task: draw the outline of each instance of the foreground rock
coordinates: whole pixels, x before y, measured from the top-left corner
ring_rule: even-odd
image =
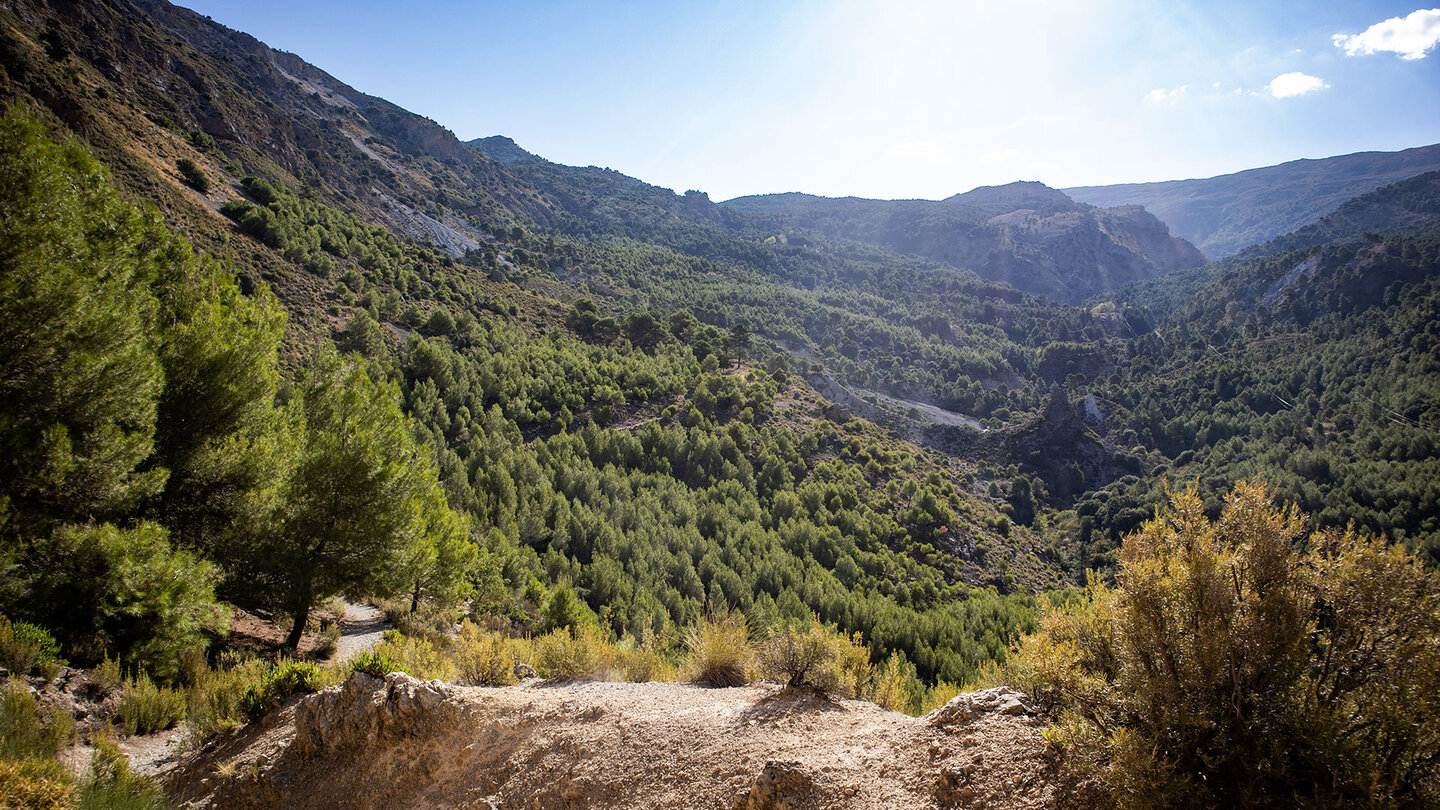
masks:
[[[177,798],[192,808],[712,808],[716,810],[799,810],[813,808],[1054,808],[1073,804],[1059,785],[1058,767],[1021,695],[1005,689],[962,695],[927,718],[912,718],[860,701],[834,701],[763,685],[719,690],[679,684],[582,683],[494,688],[459,687],[393,673],[383,680],[362,674],[306,699],[187,760],[168,780]]]

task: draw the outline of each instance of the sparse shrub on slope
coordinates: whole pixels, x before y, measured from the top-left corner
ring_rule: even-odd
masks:
[[[1051,612],[1010,662],[1011,676],[1055,715],[1051,739],[1067,751],[1071,764],[1102,779],[1119,807],[1436,807],[1440,796],[1440,575],[1425,570],[1406,550],[1344,530],[1314,535],[1302,554],[1306,519],[1293,507],[1276,507],[1265,485],[1240,483],[1230,495],[1218,521],[1207,520],[1197,489],[1171,495],[1171,509],[1146,523],[1123,545],[1117,587],[1091,586],[1084,601]]]
[[[760,671],[767,678],[784,681],[789,688],[810,687],[833,696],[850,698],[861,697],[871,689],[873,672],[868,653],[858,633],[850,635],[814,620],[810,625],[802,630],[789,625],[775,633],[761,645],[756,657]],[[898,674],[899,658],[892,660]],[[887,698],[896,698],[894,694],[887,694]]]
[[[288,660],[282,657],[259,683],[251,685],[243,700],[243,706],[247,714],[252,718],[258,717],[291,695],[299,693],[313,693],[326,686],[324,671],[313,662]]]
[[[462,624],[461,631],[453,641],[452,650],[458,677],[462,683],[481,686],[501,686],[515,684],[514,658],[506,639],[498,634],[488,632],[467,621]]]
[[[49,632],[38,626],[24,622],[12,621],[0,614],[0,665],[14,673],[24,675],[36,670],[47,678],[53,678],[57,668],[66,662],[60,657],[60,645]]]
[[[686,645],[690,652],[691,679],[700,684],[719,687],[745,686],[749,679],[747,673],[754,655],[749,640],[749,629],[742,614],[731,613],[721,618],[705,617],[687,632]]]
[[[137,677],[126,684],[119,708],[119,714],[126,733],[132,735],[143,735],[171,728],[185,718],[187,705],[185,690],[157,685],[145,673],[140,673]]]

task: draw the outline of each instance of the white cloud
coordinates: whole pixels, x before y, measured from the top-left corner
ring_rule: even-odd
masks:
[[[1392,52],[1407,60],[1420,60],[1440,42],[1440,9],[1416,10],[1404,18],[1397,17],[1388,19],[1373,25],[1362,33],[1353,35],[1337,34],[1333,36],[1333,42],[1350,56],[1383,52]]]
[[[1280,99],[1298,96],[1330,87],[1324,80],[1318,77],[1299,72],[1291,72],[1277,76],[1266,88],[1274,97]]]
[[[1163,103],[1176,104],[1188,89],[1188,85],[1184,85],[1173,89],[1167,90],[1159,88],[1152,90],[1143,97],[1145,101],[1153,103]]]

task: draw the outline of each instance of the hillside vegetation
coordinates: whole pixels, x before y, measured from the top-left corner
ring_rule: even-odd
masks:
[[[1141,208],[1097,209],[1035,183],[980,189],[941,202],[833,200],[796,195],[715,203],[698,190],[679,195],[606,169],[558,166],[497,137],[463,145],[441,126],[350,88],[303,61],[159,0],[19,1],[0,10],[0,464],[0,607],[19,674],[42,679],[63,660],[92,669],[168,725],[188,714],[205,739],[356,670],[501,680],[518,657],[555,679],[591,675],[640,680],[693,677],[714,645],[722,684],[764,676],[806,686],[805,650],[836,664],[807,684],[917,712],[984,677],[1022,677],[1060,718],[1095,782],[1132,777],[1158,804],[1263,753],[1292,797],[1315,770],[1354,762],[1316,801],[1353,800],[1365,778],[1395,788],[1380,798],[1431,795],[1433,763],[1409,753],[1418,739],[1364,736],[1394,720],[1378,708],[1274,697],[1281,707],[1215,743],[1212,715],[1148,714],[1110,692],[1141,682],[1123,661],[1084,661],[1087,693],[1041,668],[1075,652],[1053,636],[1067,620],[1110,640],[1092,621],[1134,578],[1178,481],[1197,484],[1182,504],[1197,533],[1224,515],[1234,480],[1269,480],[1271,496],[1297,505],[1320,536],[1424,590],[1440,555],[1438,191],[1433,173],[1386,186],[1228,261],[1196,268],[1200,255]],[[370,657],[338,666],[247,658],[225,636],[230,613],[284,629],[286,654],[298,655],[341,597],[378,600],[402,630]],[[1304,753],[1243,746],[1349,729],[1406,761],[1366,762],[1350,743]],[[1301,611],[1284,655],[1288,689],[1323,682],[1294,640],[1328,631],[1329,614]],[[1164,753],[1153,771],[1125,770],[1142,747]],[[1108,732],[1123,714],[1133,747]],[[1332,564],[1304,549],[1296,567]]]

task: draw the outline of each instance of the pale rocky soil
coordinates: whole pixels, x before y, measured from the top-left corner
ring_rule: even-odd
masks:
[[[1050,808],[1086,806],[1074,791],[1064,788],[1055,756],[1041,736],[1042,721],[1030,715],[1017,692],[991,690],[962,696],[928,718],[913,718],[864,702],[828,699],[764,684],[723,690],[668,683],[579,682],[559,685],[533,680],[515,687],[459,687],[395,674],[383,680],[357,673],[346,684],[294,702],[235,735],[184,758],[166,780],[176,800],[191,808],[602,808],[671,808],[731,810],[851,808]]]
[[[345,661],[376,646],[383,638],[384,632],[391,627],[386,623],[382,611],[370,604],[357,604],[345,602],[346,614],[340,619],[341,635],[336,644],[336,651],[332,657],[333,661]]]

